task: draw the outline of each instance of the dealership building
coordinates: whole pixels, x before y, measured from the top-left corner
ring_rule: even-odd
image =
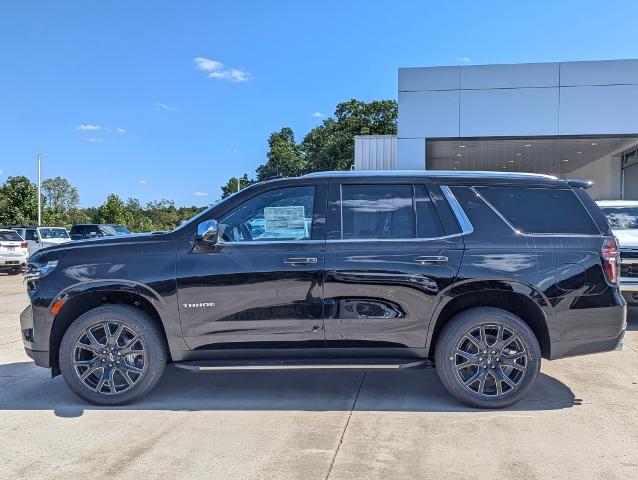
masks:
[[[355,138],[355,170],[387,169],[480,170],[534,172],[569,178],[591,179],[596,183],[590,192],[595,199],[638,199],[638,60],[603,61],[409,68],[400,68],[398,74],[398,94],[399,112],[397,136],[363,136]]]

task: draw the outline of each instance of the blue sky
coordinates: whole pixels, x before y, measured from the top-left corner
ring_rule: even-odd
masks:
[[[290,125],[300,139],[342,100],[396,98],[397,67],[631,58],[638,58],[638,44],[635,39],[638,2],[542,1],[519,2],[505,1],[280,1],[105,1],[3,1],[0,14],[0,183],[8,176],[23,175],[36,179],[35,153],[43,151],[50,155],[43,160],[43,179],[61,174],[78,187],[82,206],[99,205],[109,193],[146,200],[173,198],[178,205],[206,205],[220,197],[220,185],[233,175],[253,172],[265,159],[268,133]]]

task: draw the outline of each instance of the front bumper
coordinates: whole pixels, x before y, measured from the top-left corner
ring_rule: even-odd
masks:
[[[48,337],[46,342],[38,342],[39,333],[34,327],[33,309],[30,304],[20,315],[20,326],[23,344],[26,352],[29,357],[32,358],[37,366],[48,368],[50,367],[50,353],[48,347]]]

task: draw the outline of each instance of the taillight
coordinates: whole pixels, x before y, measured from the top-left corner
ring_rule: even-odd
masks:
[[[601,253],[603,263],[603,267],[607,281],[612,284],[616,284],[619,282],[620,272],[620,257],[617,240],[613,237],[605,237]]]
[[[28,246],[27,242],[23,242],[20,244],[21,248],[27,248]]]

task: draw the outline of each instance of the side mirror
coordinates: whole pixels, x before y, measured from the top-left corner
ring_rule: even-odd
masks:
[[[215,220],[206,220],[198,225],[197,234],[198,241],[211,245],[217,243],[218,237],[218,222]]]

